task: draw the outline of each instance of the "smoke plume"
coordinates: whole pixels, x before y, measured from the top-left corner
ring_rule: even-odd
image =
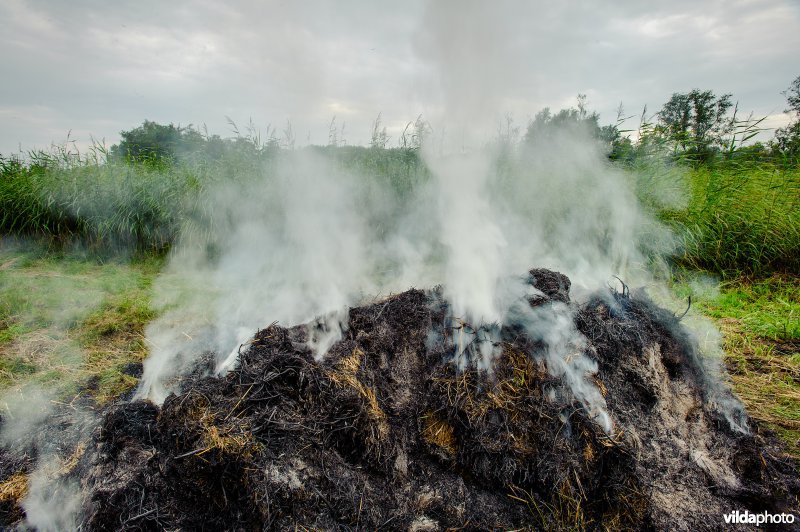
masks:
[[[347,166],[330,151],[307,148],[278,154],[269,165],[239,165],[252,173],[221,183],[210,191],[206,210],[195,219],[211,237],[211,247],[186,238],[173,251],[168,271],[157,286],[168,309],[147,331],[152,350],[138,394],[160,402],[171,390],[172,378],[191,367],[197,353],[213,353],[217,373],[234,367],[238,355],[254,332],[276,321],[286,325],[312,321],[310,347],[319,359],[340,336],[346,323],[346,308],[368,297],[419,286],[442,285],[455,322],[466,323],[454,348],[454,361],[464,364],[463,349],[477,339],[480,366],[490,371],[497,327],[512,315],[535,338],[545,342],[549,371],[565,380],[574,395],[606,430],[611,430],[602,395],[591,382],[597,366],[581,347],[586,343],[572,324],[569,307],[550,309],[553,315],[519,310],[530,288],[508,280],[536,265],[562,271],[572,279],[579,297],[604,287],[617,275],[633,283],[649,282],[652,264],[672,248],[669,233],[646,213],[636,200],[634,181],[624,172],[611,168],[598,141],[581,128],[554,128],[548,136],[518,145],[488,134],[500,108],[498,80],[512,80],[518,67],[501,16],[481,2],[460,3],[457,17],[449,6],[433,3],[426,13],[415,49],[433,67],[440,104],[420,132],[422,177],[413,183],[408,175],[386,175],[379,165]],[[406,180],[406,188],[399,190],[396,182]]]
[[[455,4],[435,1],[426,11],[413,49],[430,68],[438,102],[419,129],[418,150],[399,162],[389,150],[338,148],[343,151],[313,147],[277,151],[267,159],[242,154],[227,174],[205,187],[153,289],[160,316],[147,327],[146,338],[150,351],[136,396],[161,404],[169,394],[180,390],[180,376],[197,369],[203,356],[207,373],[219,375],[233,368],[255,333],[276,321],[285,326],[309,322],[308,347],[319,361],[347,329],[348,307],[412,287],[442,286],[456,333],[451,360],[461,368],[474,361],[480,369],[491,372],[501,325],[514,322],[545,349],[529,355],[542,358],[551,375],[559,378],[597,424],[610,434],[614,427],[605,400],[592,377],[599,369],[574,321],[574,308],[561,302],[533,309],[527,302],[533,288],[518,277],[534,265],[562,272],[573,281],[573,297],[580,302],[619,277],[634,286],[657,286],[653,273],[675,245],[670,234],[636,198],[636,176],[611,167],[600,143],[581,127],[554,128],[545,136],[519,143],[491,134],[504,111],[501,84],[512,84],[524,66],[514,52],[514,43],[504,25],[505,18],[487,2],[468,1]],[[43,448],[38,468],[31,477],[31,491],[23,503],[31,526],[44,530],[72,528],[80,500],[77,486],[52,480],[65,463],[56,451]],[[720,381],[719,342],[708,322],[689,316],[697,338],[710,340],[697,343],[710,399],[736,429],[747,431],[743,408]],[[20,418],[3,422],[3,445],[30,445],[50,413],[46,399],[17,410]],[[92,422],[75,417],[73,434],[87,433]]]

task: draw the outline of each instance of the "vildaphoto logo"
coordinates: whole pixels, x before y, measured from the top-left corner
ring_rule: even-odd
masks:
[[[736,510],[723,515],[726,524],[754,524],[758,527],[762,524],[793,524],[795,521],[795,515],[783,513],[777,514],[771,514],[767,512],[757,513],[752,513],[747,510],[743,511]]]

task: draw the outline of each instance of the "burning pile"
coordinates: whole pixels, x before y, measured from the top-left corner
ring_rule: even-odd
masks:
[[[364,307],[350,309],[348,330],[319,363],[308,348],[309,327],[267,327],[240,354],[239,366],[222,378],[203,377],[201,370],[185,381],[182,394],[169,396],[161,408],[144,401],[124,402],[109,408],[77,465],[66,474],[78,480],[86,495],[81,518],[86,529],[390,529],[413,530],[517,528],[523,527],[701,529],[722,527],[722,515],[735,509],[793,511],[791,498],[800,487],[794,465],[768,437],[736,429],[745,421],[723,416],[718,393],[712,398],[693,343],[673,315],[628,292],[600,294],[581,306],[569,303],[569,279],[548,270],[532,270],[529,281],[538,291],[527,303],[541,313],[569,304],[576,328],[585,338],[584,354],[598,363],[593,383],[603,396],[612,427],[606,431],[539,353],[547,347],[515,323],[505,324],[496,336],[497,357],[489,371],[453,364],[454,337],[467,325],[452,323],[440,291],[411,290]]]

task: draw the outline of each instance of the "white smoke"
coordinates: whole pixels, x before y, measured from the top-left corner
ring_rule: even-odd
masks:
[[[364,151],[361,158],[379,157],[357,167],[332,151],[309,148],[277,154],[267,162],[238,165],[246,170],[234,179],[221,179],[206,198],[210,206],[195,219],[212,243],[210,251],[203,238],[184,237],[174,250],[166,274],[156,285],[168,310],[147,329],[152,349],[137,396],[160,401],[174,388],[171,378],[190,368],[199,352],[214,353],[217,373],[233,367],[249,339],[257,330],[277,321],[285,325],[311,322],[308,347],[318,359],[342,336],[347,322],[347,308],[368,297],[417,287],[442,284],[453,314],[448,319],[465,324],[456,335],[453,360],[460,365],[471,359],[489,371],[497,352],[492,331],[512,313],[533,337],[547,345],[547,365],[552,374],[561,377],[576,398],[605,430],[611,429],[605,403],[591,376],[598,370],[566,307],[554,306],[547,311],[516,311],[530,288],[506,280],[536,266],[560,271],[572,278],[574,299],[604,287],[615,274],[633,285],[651,281],[654,263],[673,248],[670,233],[643,210],[636,197],[637,177],[611,167],[599,142],[581,127],[555,128],[537,141],[513,145],[508,138],[490,138],[502,102],[498,83],[512,83],[521,65],[504,25],[508,18],[485,3],[469,1],[453,5],[432,2],[425,13],[415,50],[430,66],[439,100],[429,125],[418,121],[420,172],[381,168],[387,160]],[[475,352],[465,357],[467,346]]]
[[[93,413],[78,409],[56,413],[55,393],[33,385],[13,389],[0,397],[3,416],[0,432],[0,445],[19,456],[33,453],[38,459],[28,478],[28,492],[20,503],[25,511],[25,524],[33,529],[48,532],[75,529],[76,519],[82,500],[82,492],[77,482],[65,477],[67,470],[65,454],[75,449],[72,441],[78,435],[90,433],[94,418]],[[61,418],[58,423],[53,423],[57,416]]]
[[[498,283],[503,273],[504,249],[507,244],[490,206],[487,184],[490,173],[490,161],[484,153],[474,152],[468,154],[440,157],[431,156],[426,158],[436,179],[437,211],[439,218],[441,243],[446,251],[445,269],[444,273],[446,296],[452,304],[454,314],[472,323],[490,323],[500,321],[502,311],[497,308],[496,293]]]
[[[598,363],[587,355],[589,345],[586,339],[576,328],[572,309],[564,303],[558,302],[532,308],[523,301],[512,309],[516,322],[523,324],[528,335],[533,339],[544,342],[544,356],[548,371],[551,375],[562,379],[576,399],[583,405],[590,417],[598,423],[606,433],[611,433],[613,424],[607,410],[605,399],[592,378],[598,371]]]
[[[51,457],[43,457],[37,465],[37,469],[29,477],[29,492],[21,503],[27,517],[26,524],[38,531],[45,532],[57,532],[65,530],[76,530],[77,516],[83,501],[82,492],[77,481],[57,479],[61,463]]]
[[[570,310],[562,303],[531,310],[525,298],[528,287],[510,282],[500,289],[502,281],[535,265],[545,265],[564,271],[589,290],[597,289],[612,273],[625,273],[643,262],[637,248],[636,229],[645,218],[621,174],[610,171],[596,142],[576,131],[556,130],[550,138],[516,154],[501,143],[489,148],[483,139],[489,122],[495,118],[503,91],[497,84],[512,82],[520,70],[501,10],[483,2],[467,1],[454,6],[445,2],[429,4],[418,49],[434,67],[441,88],[440,129],[450,128],[451,138],[438,138],[438,146],[429,145],[422,153],[433,175],[438,202],[440,241],[446,251],[444,275],[445,293],[454,314],[472,323],[499,322],[511,313],[532,338],[545,342],[548,371],[564,380],[573,394],[607,433],[612,429],[604,398],[590,377],[597,371],[597,363],[587,356],[585,339],[575,328]],[[465,334],[463,326],[457,333],[456,360],[462,362],[463,345],[478,341],[479,365],[489,368],[496,353],[491,338],[479,339],[480,329]]]
[[[311,336],[312,348],[318,358],[339,338],[347,316],[343,309],[358,299],[364,290],[370,290],[370,259],[367,255],[365,219],[353,175],[337,170],[327,160],[307,151],[286,154],[261,174],[241,176],[237,183],[228,183],[212,190],[213,199],[211,216],[207,219],[216,248],[210,251],[191,238],[182,243],[172,257],[164,283],[169,294],[167,304],[173,308],[148,327],[147,335],[154,350],[146,362],[139,396],[161,401],[169,390],[164,383],[194,362],[189,354],[207,351],[229,355],[218,360],[218,371],[225,371],[235,364],[238,347],[260,329],[274,321],[289,324],[301,323],[325,316]],[[195,285],[200,292],[191,293]]]
[[[688,301],[676,299],[675,293],[662,284],[651,285],[648,290],[648,294],[656,304],[664,308],[673,310],[679,318],[680,326],[676,323],[674,332],[687,334],[690,344],[688,354],[694,357],[693,361],[700,372],[706,402],[709,408],[716,411],[724,417],[732,430],[746,434],[750,432],[748,417],[741,402],[732,394],[732,385],[724,364],[723,336],[711,319],[703,315],[692,306],[692,301],[718,298],[719,284],[708,276],[698,275],[689,279],[688,286],[690,292]]]

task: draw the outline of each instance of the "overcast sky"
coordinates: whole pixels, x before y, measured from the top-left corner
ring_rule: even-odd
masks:
[[[345,125],[344,137],[349,144],[368,143],[371,123],[380,112],[395,145],[401,129],[420,113],[434,121],[454,116],[489,126],[510,113],[521,127],[542,107],[557,109],[574,104],[576,93],[587,93],[589,107],[601,113],[601,123],[614,122],[620,101],[629,115],[640,115],[645,104],[655,113],[671,94],[697,88],[732,93],[741,110],[769,118],[770,127],[786,124],[784,91],[800,71],[800,2],[794,0],[643,1],[639,0],[541,2],[537,1],[448,2],[396,1],[195,1],[191,2],[79,0],[0,0],[0,154],[63,142],[68,133],[83,146],[93,137],[117,143],[119,131],[131,129],[147,119],[163,123],[206,125],[211,133],[231,136],[226,116],[244,126],[250,118],[263,134],[271,124],[280,132],[291,121],[298,143],[327,143],[330,120]]]

